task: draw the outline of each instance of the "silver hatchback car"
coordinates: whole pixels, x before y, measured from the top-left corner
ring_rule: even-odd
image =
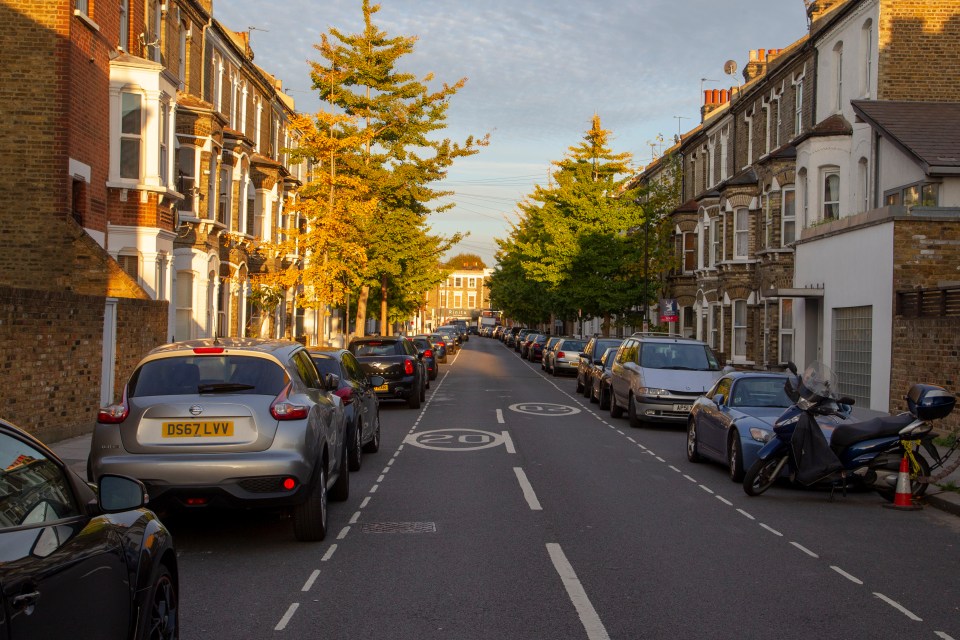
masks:
[[[109,473],[136,477],[147,486],[152,504],[183,506],[287,507],[292,509],[295,535],[300,540],[323,540],[327,530],[327,498],[346,501],[349,491],[345,419],[340,400],[327,389],[306,349],[292,341],[220,338],[173,343],[156,348],[140,361],[124,388],[121,402],[100,410],[93,435],[88,470],[90,481]]]

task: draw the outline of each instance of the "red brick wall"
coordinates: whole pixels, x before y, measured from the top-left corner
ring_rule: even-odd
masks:
[[[960,100],[960,58],[956,54],[960,39],[960,0],[881,0],[878,49],[879,55],[878,98],[882,100],[950,101]]]

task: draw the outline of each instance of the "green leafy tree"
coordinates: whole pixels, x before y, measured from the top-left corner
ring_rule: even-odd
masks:
[[[453,270],[478,270],[485,269],[486,265],[479,255],[470,253],[460,253],[446,261],[444,266],[448,269]]]
[[[421,79],[396,69],[401,58],[413,52],[417,37],[390,36],[374,24],[373,18],[381,7],[362,0],[364,26],[361,32],[351,35],[332,27],[315,47],[323,60],[310,63],[313,86],[322,99],[356,120],[339,128],[341,136],[362,136],[366,142],[358,152],[339,157],[338,172],[355,176],[368,186],[378,206],[362,229],[367,257],[362,279],[356,328],[362,332],[370,286],[381,287],[381,321],[386,330],[388,291],[406,288],[423,279],[413,277],[409,265],[420,263],[419,251],[426,245],[458,242],[462,236],[456,234],[450,238],[430,237],[426,221],[429,214],[447,209],[453,204],[430,206],[434,200],[450,193],[435,189],[432,185],[444,178],[448,169],[456,159],[475,154],[488,140],[468,137],[462,143],[435,136],[446,127],[447,109],[452,98],[466,83],[465,77],[451,85],[443,82],[438,90],[431,90],[432,74]]]

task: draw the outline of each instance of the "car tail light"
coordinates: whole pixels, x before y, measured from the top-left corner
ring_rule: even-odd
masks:
[[[443,341],[439,341],[436,343],[438,347],[445,347],[446,345],[447,344]]]
[[[219,354],[223,353],[225,349],[222,347],[198,347],[193,349],[194,354]]]
[[[433,356],[433,352],[431,349],[427,349],[424,353],[424,357],[428,358],[432,358]]]
[[[564,352],[563,351],[559,351],[556,355],[556,358],[558,358],[562,359],[566,357]]]
[[[342,400],[345,405],[349,405],[353,400],[353,392],[352,388],[348,387],[337,389],[333,394],[337,396]]]
[[[270,413],[278,421],[303,419],[307,417],[309,411],[308,407],[291,403],[287,398],[292,387],[292,383],[288,383],[287,385],[275,399],[270,407]]]
[[[291,477],[287,477],[282,480],[281,485],[284,490],[290,491],[296,488],[297,482],[295,478]]]
[[[210,500],[206,497],[188,497],[182,501],[188,506],[205,506]]]
[[[98,412],[97,421],[104,424],[120,424],[129,416],[129,407],[126,394],[126,389],[125,387],[122,399],[120,403],[101,408]]]
[[[404,361],[404,373],[407,375],[411,375],[414,373],[414,369],[412,361],[408,359]]]

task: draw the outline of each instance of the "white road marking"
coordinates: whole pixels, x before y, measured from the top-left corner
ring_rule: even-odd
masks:
[[[784,537],[782,533],[774,529],[763,523],[759,523],[761,527],[776,535],[780,537]]]
[[[284,630],[292,617],[298,608],[300,604],[295,602],[291,604],[287,611],[275,627],[275,631],[280,631]]]
[[[656,459],[661,462],[667,462],[662,457],[658,456],[656,456]]]
[[[568,595],[577,612],[589,640],[609,640],[609,636],[595,609],[592,605],[583,587],[576,574],[563,552],[559,544],[553,543],[547,543],[546,547],[556,570],[560,576]]]
[[[369,504],[370,498],[369,496],[366,496],[360,505],[360,509],[364,508]]]
[[[321,562],[325,562],[329,560],[333,555],[337,548],[337,544],[332,544],[330,547],[321,559]]]
[[[733,506],[733,503],[723,497],[719,495],[714,496],[719,500],[725,504],[729,506]]]
[[[381,473],[384,474],[388,473],[390,470],[390,466],[388,465],[389,466],[385,467]]]
[[[377,489],[378,489],[378,485],[374,484],[369,491],[369,493],[376,493]]]
[[[353,515],[349,522],[351,524],[355,524],[358,520],[362,512],[358,511],[353,514]]]
[[[683,477],[689,481],[695,483],[697,483],[696,479],[686,474],[685,473]]]
[[[496,413],[497,420],[499,424],[505,424],[505,422],[503,413],[502,409],[498,409],[497,408]]]
[[[305,592],[309,591],[312,587],[315,581],[320,574],[320,570],[314,570],[311,574],[307,581],[304,585],[301,590]]]
[[[522,468],[518,467],[514,467],[515,474],[519,482],[524,496],[531,510],[542,510],[542,507],[539,502],[535,493]]]
[[[874,592],[874,595],[902,613],[910,619],[918,622],[922,622],[922,619],[895,601],[879,592]]]
[[[350,530],[350,526],[345,526],[338,535],[336,539],[340,540],[344,539],[349,532]]]
[[[393,458],[389,460],[387,464],[388,467],[393,465],[395,461],[395,458]]]
[[[511,454],[515,454],[516,450],[513,443],[508,431],[503,431],[502,434],[507,452]]]
[[[943,640],[954,640],[953,638],[946,633],[941,631],[935,631],[935,634]]]
[[[794,546],[808,555],[813,558],[818,559],[819,557],[818,555],[797,542],[791,541],[790,544]]]
[[[649,455],[656,457],[656,455],[654,451],[648,449],[644,452],[647,453]]]
[[[752,520],[756,519],[750,514],[742,509],[737,508],[739,509],[736,510],[744,516]]]
[[[647,450],[647,446],[646,448],[643,444],[638,443],[638,445],[641,449],[646,450]]]
[[[382,474],[378,476],[377,482],[380,483],[384,481],[384,474],[383,476]]]
[[[842,576],[854,583],[859,585],[863,585],[863,582],[854,576],[848,573],[836,566],[832,565],[831,564],[830,568]]]
[[[681,471],[680,469],[672,465],[670,465],[669,468],[674,471],[680,473]]]
[[[712,494],[716,493],[713,490],[706,486],[701,484],[702,485],[699,485],[700,488],[708,493]]]

